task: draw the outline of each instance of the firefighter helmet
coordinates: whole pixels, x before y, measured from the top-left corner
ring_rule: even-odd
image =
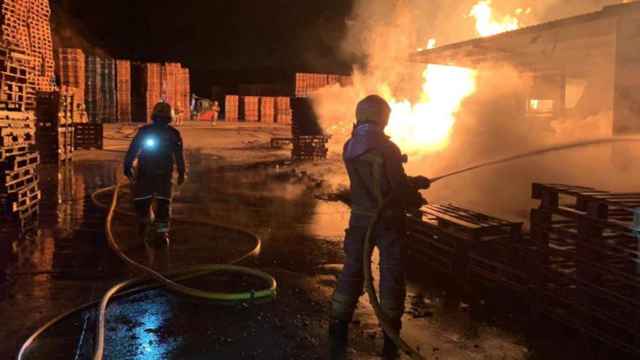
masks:
[[[381,97],[377,95],[370,95],[359,102],[356,109],[356,118],[358,123],[371,123],[376,124],[382,127],[386,127],[391,111],[389,104]]]
[[[170,123],[175,117],[173,110],[169,104],[165,102],[159,102],[154,106],[152,116],[154,122],[163,121]]]

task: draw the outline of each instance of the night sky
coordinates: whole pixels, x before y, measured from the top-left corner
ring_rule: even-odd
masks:
[[[235,83],[253,83],[285,81],[286,75],[297,71],[346,72],[355,59],[346,59],[340,52],[341,41],[346,30],[346,20],[350,13],[353,0],[199,0],[195,1],[157,0],[118,0],[98,1],[76,0],[52,0],[54,11],[54,33],[57,45],[82,47],[90,51],[95,47],[114,57],[145,61],[179,61],[191,68],[193,86],[200,95],[209,96],[211,85],[231,86]]]

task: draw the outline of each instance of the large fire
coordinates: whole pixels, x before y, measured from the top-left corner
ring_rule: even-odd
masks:
[[[477,72],[471,69],[449,66],[428,64],[423,73],[423,80],[422,91],[419,102],[414,104],[407,100],[399,100],[395,98],[391,89],[386,83],[378,87],[381,94],[390,104],[392,112],[387,134],[400,145],[403,151],[415,156],[421,156],[441,150],[447,147],[456,120],[456,116],[464,100],[476,91],[476,84]],[[502,19],[496,19],[493,14],[490,0],[480,0],[471,10],[471,16],[475,17],[477,33],[483,37],[517,29],[520,22],[514,17],[508,15]],[[427,48],[435,48],[435,39],[430,39]],[[515,13],[520,14],[531,10],[518,9]]]
[[[484,37],[498,34],[503,32],[516,30],[521,26],[518,19],[510,15],[506,15],[501,19],[496,19],[491,6],[491,0],[482,0],[472,7],[469,16],[475,17],[476,23],[476,30],[480,36]],[[523,9],[517,9],[515,13],[521,13]]]
[[[388,87],[384,86],[380,89],[381,93],[390,103],[392,111],[387,133],[394,141],[398,142],[404,151],[414,155],[419,155],[444,149],[449,144],[449,137],[455,122],[455,117],[464,99],[476,91],[476,71],[464,68],[429,64],[423,74],[424,80],[420,102],[413,104],[406,100],[400,101],[394,99]]]

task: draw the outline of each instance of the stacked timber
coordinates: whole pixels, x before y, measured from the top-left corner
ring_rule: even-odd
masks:
[[[522,237],[522,223],[504,220],[471,210],[448,204],[430,204],[422,207],[416,212],[408,216],[408,244],[412,253],[434,269],[448,276],[467,287],[482,285],[498,285],[505,289],[522,292],[527,290],[528,281],[520,265],[524,248]]]
[[[190,74],[190,69],[183,67],[181,67],[178,73],[177,79],[178,83],[176,87],[176,113],[177,121],[180,123],[191,118],[191,97]]]
[[[38,221],[38,206],[41,196],[39,189],[37,167],[41,161],[38,152],[32,150],[36,137],[35,120],[33,113],[1,111],[0,116],[0,224],[0,243],[3,248],[17,248],[16,239],[20,239],[36,229]]]
[[[244,96],[244,118],[245,122],[258,122],[260,119],[260,97],[254,96]]]
[[[161,78],[162,95],[161,96],[163,101],[171,105],[175,113],[177,104],[177,92],[178,78],[181,74],[180,73],[181,69],[181,65],[177,63],[167,63],[162,65]]]
[[[275,123],[275,97],[260,97],[260,122],[270,124]]]
[[[224,110],[225,114],[225,122],[237,122],[239,119],[239,107],[240,99],[238,95],[226,95],[225,98]]]
[[[337,85],[346,86],[351,84],[351,77],[347,76],[331,74],[305,73],[296,73],[295,78],[294,93],[295,97],[309,97],[314,92],[322,88],[333,85]]]
[[[60,85],[78,89],[76,97],[77,103],[84,104],[84,98],[86,70],[86,60],[84,52],[80,49],[70,48],[59,48],[57,56],[57,72]]]
[[[640,252],[638,232],[640,228],[640,213],[636,212],[640,205],[640,193],[612,193],[591,188],[565,185],[535,183],[533,187],[533,198],[540,201],[539,207],[531,212],[531,238],[535,245],[535,252],[529,257],[535,259],[536,265],[532,270],[537,297],[536,302],[542,311],[556,319],[610,344],[636,355],[640,355],[640,267]]]
[[[93,55],[86,56],[86,70],[85,97],[87,114],[90,122],[95,123],[104,123],[113,122],[116,117],[116,74],[115,61],[110,58],[104,58]]]
[[[55,86],[54,79],[54,74],[55,66],[53,52],[53,45],[50,21],[51,12],[48,0],[24,0],[16,2],[26,4],[28,7],[25,22],[29,36],[29,54],[32,58],[34,62],[36,90],[40,91],[53,91]]]
[[[101,69],[99,75],[102,77],[100,82],[101,86],[99,91],[101,98],[99,102],[100,106],[100,111],[102,115],[102,119],[99,123],[115,122],[117,118],[117,96],[116,89],[117,91],[116,82],[116,63],[114,59],[106,57],[101,61]]]
[[[291,101],[289,97],[276,97],[275,111],[276,115],[275,121],[279,124],[291,125],[292,119]]]
[[[171,105],[173,110],[174,110],[176,123],[180,124],[184,121],[190,118],[190,89],[189,70],[178,63],[167,63],[162,66],[162,99]]]
[[[131,94],[131,63],[127,60],[116,60],[116,69],[117,87],[116,91],[117,95],[117,122],[131,122],[132,113]]]
[[[153,107],[161,100],[162,94],[162,65],[158,63],[137,63],[132,66],[132,116],[134,122],[151,122]]]
[[[57,91],[55,92],[39,92],[37,98],[37,108],[36,112],[37,122],[37,145],[43,162],[47,163],[58,164],[62,162],[71,161],[74,148],[74,128],[73,124],[74,114],[74,102],[72,93]]]

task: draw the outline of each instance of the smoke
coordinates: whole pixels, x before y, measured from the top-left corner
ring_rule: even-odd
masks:
[[[613,81],[613,51],[603,51],[600,57],[591,59],[575,58],[566,61],[587,62],[592,71],[586,76],[565,79],[566,96],[563,100],[567,109],[561,117],[532,116],[523,111],[533,88],[543,89],[549,85],[506,64],[498,63],[480,68],[477,75],[477,91],[463,101],[458,111],[448,146],[443,150],[414,157],[406,167],[408,173],[435,176],[476,163],[522,152],[547,145],[612,135]],[[353,86],[343,87],[336,85],[322,89],[313,95],[314,106],[324,128],[333,136],[329,149],[338,153],[351,131],[357,101],[371,93],[413,102],[420,100],[425,64],[408,63],[407,56],[418,48],[425,48],[428,39],[436,38],[439,46],[478,37],[474,20],[467,15],[477,0],[448,1],[442,0],[359,0],[354,7],[354,12],[348,22],[349,30],[342,47],[345,57],[364,59],[353,71]],[[448,202],[508,218],[525,220],[533,203],[530,199],[531,182],[565,183],[615,191],[632,191],[640,179],[640,172],[632,167],[631,153],[640,150],[636,145],[609,145],[551,154],[498,167],[484,169],[445,180],[426,193],[431,201]],[[591,0],[551,0],[531,2],[492,0],[491,4],[496,14],[514,14],[517,8],[523,8],[518,18],[522,27],[562,18],[597,11],[608,5],[618,4],[623,1]]]

